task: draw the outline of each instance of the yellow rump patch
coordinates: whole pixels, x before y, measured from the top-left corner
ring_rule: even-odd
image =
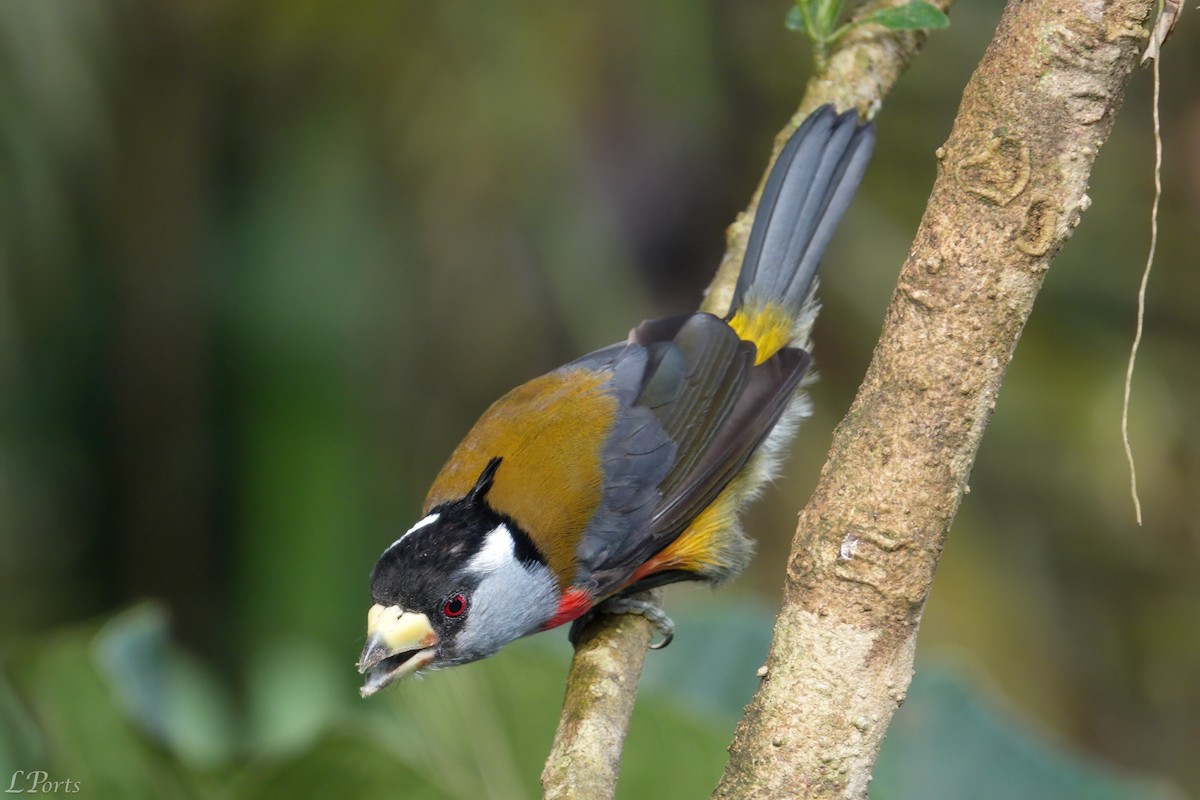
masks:
[[[673,542],[636,570],[627,582],[627,586],[656,573],[673,570],[684,570],[701,575],[738,569],[738,564],[728,563],[727,538],[735,521],[738,495],[728,487],[715,501],[697,516],[684,532]]]
[[[790,344],[794,319],[783,306],[777,303],[769,303],[759,308],[740,307],[729,324],[742,340],[754,343],[757,348],[756,366],[762,363]]]

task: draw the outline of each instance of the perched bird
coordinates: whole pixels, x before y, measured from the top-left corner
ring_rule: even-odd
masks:
[[[800,383],[810,365],[808,337],[818,307],[814,298],[817,266],[864,173],[874,142],[874,126],[858,124],[855,112],[838,115],[827,105],[808,117],[786,144],[765,185],[730,308],[724,318],[701,312],[643,322],[624,341],[591,353],[510,391],[484,413],[438,474],[425,500],[423,517],[384,551],[373,569],[367,641],[358,664],[364,698],[407,674],[484,659],[517,638],[576,620],[595,609],[645,613],[670,635],[669,620],[656,607],[626,598],[634,592],[679,581],[725,582],[746,567],[754,549],[737,522],[738,511],[771,477],[780,452],[809,408]]]

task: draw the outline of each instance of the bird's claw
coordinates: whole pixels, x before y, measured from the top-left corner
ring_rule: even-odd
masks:
[[[650,600],[622,597],[617,597],[605,601],[574,621],[569,631],[568,638],[574,646],[578,646],[583,631],[598,613],[615,614],[636,614],[645,617],[663,638],[649,645],[649,649],[659,650],[668,646],[673,639],[675,626],[673,621],[658,604]]]

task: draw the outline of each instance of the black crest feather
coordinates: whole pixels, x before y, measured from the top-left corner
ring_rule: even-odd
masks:
[[[475,485],[466,496],[465,500],[472,504],[478,504],[483,502],[493,483],[497,471],[502,461],[502,457],[493,457],[482,471]]]

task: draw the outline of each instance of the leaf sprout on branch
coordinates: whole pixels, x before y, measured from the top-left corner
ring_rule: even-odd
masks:
[[[902,5],[879,9],[860,18],[837,25],[844,7],[844,0],[796,0],[786,16],[785,25],[789,29],[806,33],[816,45],[815,56],[818,68],[823,68],[827,62],[829,49],[839,38],[851,30],[866,24],[877,24],[891,30],[926,30],[946,28],[949,24],[949,19],[943,11],[927,0],[912,0]]]

